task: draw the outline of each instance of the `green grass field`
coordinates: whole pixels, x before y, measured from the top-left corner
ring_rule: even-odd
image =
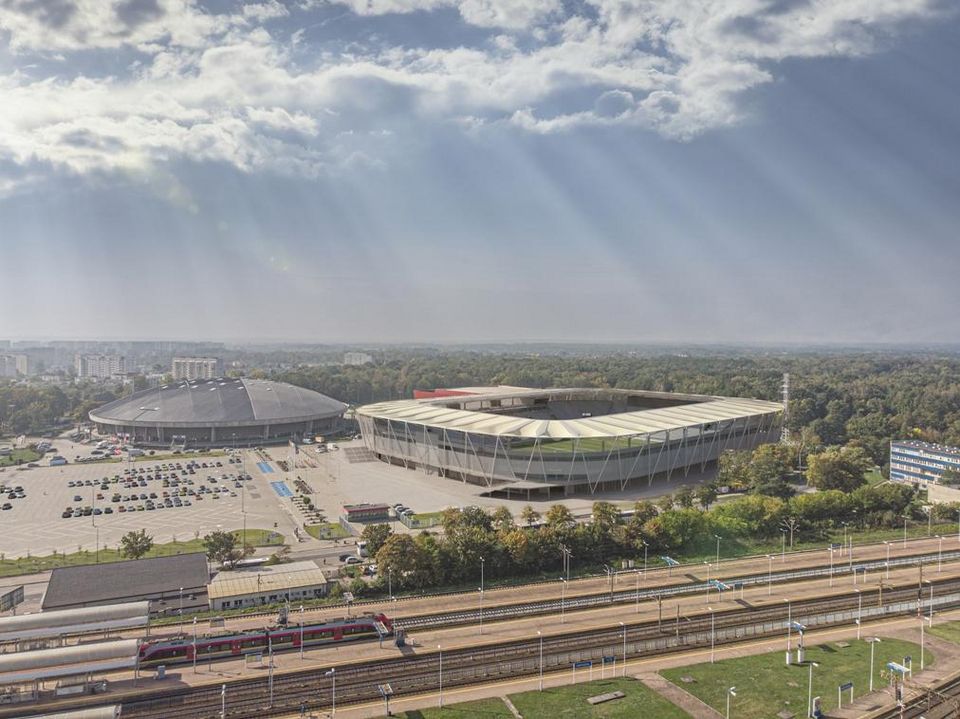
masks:
[[[956,621],[942,624],[935,624],[927,629],[928,633],[948,641],[955,643],[960,644],[960,622]]]
[[[23,449],[14,449],[11,455],[4,456],[0,456],[0,467],[4,467],[16,465],[18,460],[25,464],[29,462],[37,462],[42,456],[31,449],[25,448]]]
[[[799,717],[806,715],[809,671],[808,665],[786,667],[784,659],[784,650],[763,654],[665,670],[660,673],[675,684],[721,712],[725,712],[727,689],[736,686],[736,696],[732,704],[732,714],[741,719],[766,719],[785,709]],[[867,693],[869,686],[870,646],[869,642],[852,640],[849,646],[842,648],[832,642],[807,647],[807,661],[820,664],[813,671],[813,696],[821,696],[824,710],[829,711],[837,706],[837,686],[852,680],[855,697]],[[919,646],[909,642],[884,638],[876,645],[874,667],[874,688],[887,686],[886,665],[890,661],[902,663],[905,656],[912,656],[919,671]],[[925,660],[928,667],[933,663],[933,654],[927,650]],[[693,678],[693,682],[683,682],[683,677]]]
[[[511,701],[524,719],[631,719],[639,717],[653,719],[689,719],[689,715],[634,678],[618,678],[580,683],[573,685],[508,695]],[[443,707],[403,712],[395,715],[407,719],[514,719],[513,715],[501,699],[485,699]],[[624,698],[593,706],[587,703],[586,698],[615,691],[624,691]]]
[[[727,559],[749,555],[780,554],[781,550],[780,538],[767,540],[747,538],[726,538],[721,541],[720,552],[721,559]],[[715,538],[705,535],[682,551],[671,555],[684,562],[714,561],[716,544]],[[881,542],[885,540],[903,540],[903,527],[896,529],[881,529],[851,532],[847,531],[847,537],[853,536],[854,546],[854,558],[856,561],[856,547],[864,544]],[[830,543],[842,543],[845,534],[841,529],[830,532],[824,537],[815,541],[795,541],[793,550],[824,549],[825,562],[830,561],[826,550]],[[958,526],[954,521],[948,524],[933,524],[930,536],[952,537],[955,545]],[[928,537],[928,526],[922,522],[908,527],[907,538]],[[655,566],[654,561],[651,557],[650,565]],[[838,554],[834,561],[840,562]],[[791,551],[788,542],[787,551]]]
[[[92,545],[72,553],[41,556],[33,556],[14,559],[0,558],[0,577],[8,577],[34,573],[66,566],[73,566],[120,561],[124,560],[116,547],[101,547],[98,553]],[[166,556],[204,551],[202,539],[192,539],[185,541],[178,541],[158,544],[145,556],[150,557]],[[249,528],[246,533],[247,543],[256,546],[278,546],[284,543],[284,535],[276,534],[271,539],[272,530]],[[240,539],[243,530],[233,530],[233,534]]]
[[[351,535],[338,523],[322,523],[324,524],[308,525],[305,530],[315,539],[342,539]]]

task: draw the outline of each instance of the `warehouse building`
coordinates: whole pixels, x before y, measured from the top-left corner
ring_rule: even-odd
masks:
[[[44,611],[143,601],[149,601],[151,614],[177,615],[182,607],[183,611],[207,608],[207,585],[210,577],[206,555],[202,552],[162,557],[57,568],[53,570],[41,606]]]
[[[326,596],[331,582],[320,568],[313,562],[305,561],[273,566],[262,566],[255,569],[220,572],[208,586],[209,608],[215,611],[287,602],[295,603]]]

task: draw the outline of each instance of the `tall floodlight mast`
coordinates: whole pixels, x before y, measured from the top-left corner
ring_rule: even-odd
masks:
[[[790,431],[788,426],[789,414],[789,389],[790,373],[783,373],[782,392],[783,414],[782,422],[781,443],[786,444],[790,442]]]

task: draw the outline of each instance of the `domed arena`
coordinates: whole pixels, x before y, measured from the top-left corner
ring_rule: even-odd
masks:
[[[252,446],[296,440],[333,431],[341,421],[347,405],[317,392],[285,383],[264,380],[219,378],[209,380],[181,381],[141,391],[99,407],[89,413],[90,420],[96,424],[99,433],[122,436],[139,445],[163,447],[168,446],[201,447],[224,446],[229,447]]]

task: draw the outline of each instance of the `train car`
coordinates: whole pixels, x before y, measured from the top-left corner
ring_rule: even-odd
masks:
[[[170,640],[147,641],[140,646],[139,666],[167,665],[194,661],[194,651],[198,661],[202,660],[238,657],[248,654],[266,652],[272,647],[274,652],[300,648],[302,638],[304,647],[366,639],[377,639],[392,635],[392,623],[384,614],[376,614],[318,624],[304,625],[302,630],[296,625],[269,628],[261,630],[198,637],[195,642],[192,637],[181,637]]]

